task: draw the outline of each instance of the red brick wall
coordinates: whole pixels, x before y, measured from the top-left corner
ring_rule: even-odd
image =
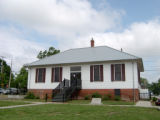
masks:
[[[83,89],[78,92],[78,97],[79,99],[83,99],[86,95],[90,95],[96,92],[97,92],[102,95],[112,94],[111,95],[113,99],[114,97],[114,89]],[[49,99],[53,98],[52,97],[52,89],[30,89],[27,91],[32,92],[37,96],[38,96],[42,99],[44,99],[46,94],[48,94]],[[130,101],[133,100],[133,93],[133,89],[120,89],[121,93],[121,99],[124,100]],[[138,101],[139,99],[139,90],[137,89],[134,90],[135,92],[135,100]]]
[[[86,95],[90,95],[96,92],[97,92],[102,95],[112,94],[111,95],[113,100],[114,96],[114,89],[82,89],[84,90],[80,90],[79,93],[79,97],[80,99],[85,97]],[[121,93],[121,99],[124,100],[129,101],[133,100],[133,89],[120,89]],[[138,101],[139,99],[139,90],[137,89],[135,89],[135,100]]]
[[[48,94],[48,98],[51,99],[52,97],[52,89],[29,89],[28,92],[31,92],[35,94],[33,95],[40,97],[40,99],[44,99],[46,94]]]

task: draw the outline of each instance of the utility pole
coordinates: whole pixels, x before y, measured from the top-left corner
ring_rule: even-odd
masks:
[[[11,80],[12,74],[12,58],[11,61],[11,65],[10,72],[9,85],[9,89],[10,87]]]

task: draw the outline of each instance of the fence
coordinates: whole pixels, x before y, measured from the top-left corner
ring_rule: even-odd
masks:
[[[149,93],[139,93],[139,99],[142,100],[147,100],[151,99],[151,94]]]

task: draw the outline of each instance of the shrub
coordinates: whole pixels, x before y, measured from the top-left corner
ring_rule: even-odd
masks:
[[[40,97],[38,96],[36,96],[35,99],[40,99]]]
[[[96,92],[97,93],[93,93],[92,96],[92,98],[101,98],[102,96],[102,95]]]
[[[110,100],[110,99],[106,94],[103,98],[104,102],[106,100]]]
[[[104,100],[111,100],[111,94],[108,94],[104,96],[103,99]]]
[[[36,98],[34,94],[31,92],[27,93],[27,95],[25,97],[25,99],[35,99]]]
[[[115,95],[114,100],[119,101],[121,100],[120,96],[116,96]]]
[[[153,102],[157,101],[157,99],[158,98],[154,97],[152,99]]]
[[[90,98],[88,95],[84,97],[84,100],[89,100]]]

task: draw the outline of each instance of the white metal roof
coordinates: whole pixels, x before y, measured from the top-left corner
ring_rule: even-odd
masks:
[[[88,47],[84,48],[70,49],[63,52],[59,53],[55,55],[50,56],[39,60],[26,65],[24,66],[31,66],[48,65],[63,64],[74,63],[78,63],[95,62],[108,61],[125,60],[137,60],[142,58],[140,58],[135,56],[127,53],[123,52],[120,51],[107,46],[99,46],[97,47]]]

